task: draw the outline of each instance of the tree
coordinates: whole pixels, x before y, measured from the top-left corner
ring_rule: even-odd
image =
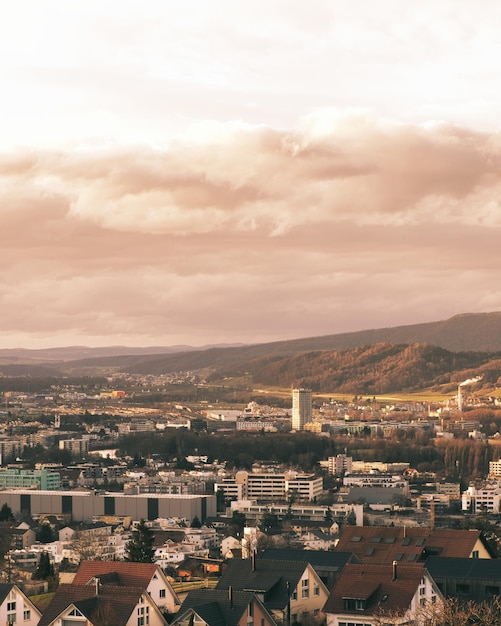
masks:
[[[36,570],[33,572],[32,577],[33,580],[47,580],[50,578],[54,578],[54,567],[50,561],[49,554],[46,552],[42,552]]]
[[[7,503],[4,503],[0,509],[0,522],[13,521],[14,521],[14,517],[13,513],[11,509]]]
[[[279,534],[282,530],[282,525],[278,517],[272,510],[267,510],[263,512],[263,516],[259,525],[259,529],[264,533],[268,535]]]
[[[237,538],[242,538],[247,521],[245,514],[239,511],[235,510],[233,512],[231,521],[228,528],[229,534],[233,535]]]
[[[353,526],[357,525],[356,524],[356,515],[353,508],[352,508],[346,517],[346,525]]]
[[[43,523],[40,527],[39,531],[37,534],[37,540],[41,543],[50,543],[54,541],[54,533],[49,523]]]
[[[197,515],[192,520],[191,524],[191,528],[201,528],[202,525],[200,520]]]
[[[131,540],[126,545],[126,556],[125,560],[131,562],[150,563],[154,563],[154,554],[155,552],[153,548],[154,534],[150,528],[146,526],[145,521],[141,520],[136,529],[132,533]]]

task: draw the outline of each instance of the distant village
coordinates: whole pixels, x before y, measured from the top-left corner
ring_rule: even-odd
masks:
[[[0,623],[40,626],[170,625],[183,626],[376,626],[380,624],[441,624],[428,621],[454,603],[457,612],[470,601],[490,610],[499,600],[501,585],[501,435],[493,425],[477,418],[465,384],[459,385],[457,396],[441,406],[417,402],[381,405],[375,398],[317,399],[309,388],[293,388],[287,407],[252,401],[241,407],[205,400],[199,391],[193,401],[165,403],[143,400],[167,383],[203,386],[204,382],[190,374],[165,377],[122,377],[123,387],[87,388],[59,383],[44,391],[4,391],[0,423],[0,550],[2,554]],[[225,458],[213,458],[203,449],[186,449],[180,434],[172,457],[127,450],[133,441],[158,441],[167,434],[187,432],[217,438],[251,437],[258,444],[289,441],[300,450],[304,436],[347,443],[344,449],[310,464],[309,469],[280,461],[277,447],[275,458],[253,459],[243,467]],[[471,443],[465,454],[481,454],[487,447],[492,458],[484,457],[485,473],[466,481],[462,460],[448,459],[454,471],[438,472],[425,460],[416,467],[410,459],[377,460],[377,446],[411,436],[414,441],[426,440],[447,455],[447,445]],[[376,442],[376,453],[355,456],[347,450],[360,439]],[[497,411],[496,399],[484,399],[482,406]],[[465,459],[464,464],[481,467],[480,459]]]

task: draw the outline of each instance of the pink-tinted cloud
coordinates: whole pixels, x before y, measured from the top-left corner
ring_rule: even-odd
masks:
[[[322,334],[439,319],[459,312],[501,309],[501,293],[495,287],[500,268],[498,258],[501,148],[500,135],[440,124],[418,125],[390,123],[361,112],[342,116],[331,111],[311,116],[296,131],[240,124],[198,126],[195,133],[172,143],[168,149],[122,148],[4,153],[0,159],[1,218],[0,247],[0,341],[3,345],[73,343],[207,343],[219,341],[257,341]]]

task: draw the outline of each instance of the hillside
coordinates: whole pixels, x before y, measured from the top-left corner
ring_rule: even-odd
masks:
[[[256,359],[287,356],[310,351],[332,351],[349,350],[365,346],[384,343],[401,345],[424,344],[432,345],[453,352],[494,352],[501,351],[501,312],[459,315],[444,321],[422,324],[354,332],[237,347],[213,347],[208,349],[170,354],[157,354],[84,359],[67,364],[72,374],[87,372],[91,369],[105,367],[137,374],[158,374],[178,371],[215,370],[223,370],[227,368],[243,368],[248,362]]]
[[[483,387],[491,389],[501,382],[501,353],[469,352],[454,353],[428,344],[388,344],[384,343],[343,351],[315,351],[287,357],[269,357],[246,362],[244,371],[233,367],[213,373],[215,379],[245,375],[250,376],[254,384],[281,387],[304,386],[320,392],[335,391],[342,393],[369,394],[382,394],[400,391],[408,392],[439,385],[452,390],[465,380],[478,376],[483,378],[474,386],[479,389]]]
[[[477,314],[463,314],[439,322],[362,331],[244,346],[224,346],[198,349],[182,346],[178,352],[171,352],[177,348],[131,348],[117,347],[93,349],[82,348],[18,351],[0,350],[0,373],[9,376],[69,376],[112,375],[115,371],[143,375],[156,375],[181,371],[196,371],[219,376],[233,376],[249,371],[256,382],[263,384],[291,385],[303,381],[314,388],[326,386],[330,389],[351,390],[360,384],[365,393],[381,393],[386,389],[410,388],[434,381],[437,376],[447,377],[450,373],[486,365],[491,360],[497,361],[496,353],[501,351],[501,312]],[[405,352],[407,346],[427,346],[421,354],[415,347]],[[324,351],[325,355],[309,355]],[[373,350],[367,347],[380,346]]]

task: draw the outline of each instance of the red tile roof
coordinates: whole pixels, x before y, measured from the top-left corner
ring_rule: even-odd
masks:
[[[346,564],[339,579],[334,586],[323,609],[325,613],[351,615],[370,615],[382,613],[396,613],[403,614],[410,607],[411,601],[417,590],[425,570],[423,565],[397,565],[395,579],[393,565]],[[345,601],[358,600],[363,601],[364,609],[347,608]]]
[[[136,587],[120,587],[109,585],[101,587],[98,596],[94,585],[61,584],[44,612],[38,626],[48,626],[63,612],[72,605],[90,621],[93,626],[105,626],[112,624],[119,626],[127,623],[144,590]]]
[[[106,561],[82,561],[80,564],[72,584],[79,585],[85,585],[94,577],[102,577],[101,581],[102,585],[107,585],[108,581],[120,586],[131,586],[146,589],[155,573],[159,570],[158,566],[154,564],[150,564],[130,562]]]
[[[395,560],[401,563],[423,562],[430,556],[453,557],[470,557],[477,541],[483,537],[480,530],[462,530],[434,529],[419,527],[413,527],[347,526],[344,531],[336,547],[336,551],[352,552],[363,562],[367,563],[390,564]]]

